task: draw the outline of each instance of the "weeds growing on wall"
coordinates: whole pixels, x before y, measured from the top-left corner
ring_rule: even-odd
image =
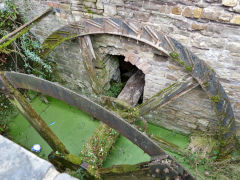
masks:
[[[106,91],[105,95],[113,97],[117,97],[123,88],[125,84],[121,82],[112,82],[110,83],[111,85],[110,89]]]
[[[53,69],[54,64],[50,57],[46,61],[42,60],[38,54],[41,54],[42,48],[40,44],[34,36],[29,32],[27,32],[21,36],[17,39],[9,44],[8,46],[4,47],[0,47],[0,71],[13,71],[20,72],[28,74],[33,74],[39,77],[50,80],[52,79]],[[0,40],[5,36],[19,27],[25,23],[26,21],[23,16],[21,16],[17,9],[12,0],[4,0],[4,5],[0,11]],[[13,110],[9,102],[2,93],[0,96],[0,133],[6,131],[6,120],[10,113],[11,115]]]

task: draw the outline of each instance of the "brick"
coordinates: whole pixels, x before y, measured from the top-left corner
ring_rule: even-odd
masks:
[[[204,9],[203,10],[201,14],[201,18],[205,19],[214,20],[214,21],[218,20],[219,15],[220,17],[220,12],[215,9],[206,8]]]
[[[172,14],[180,15],[182,11],[181,7],[173,7],[172,10]]]
[[[96,8],[96,3],[92,2],[88,2],[84,1],[83,4],[86,8]]]
[[[50,7],[59,8],[59,4],[54,2],[48,2],[48,6]]]
[[[59,8],[65,11],[70,11],[70,4],[61,4],[60,3]]]
[[[240,15],[235,15],[230,22],[234,24],[239,24],[240,26]]]
[[[229,22],[232,17],[232,14],[228,13],[221,13],[221,14],[218,19],[220,21],[225,22]]]
[[[96,8],[99,9],[104,9],[103,3],[102,0],[98,0],[96,4]]]
[[[192,25],[192,29],[195,30],[205,30],[206,28],[206,26],[194,23]]]
[[[237,0],[222,0],[222,3],[224,6],[233,7],[237,5]]]
[[[193,10],[193,14],[194,18],[200,18],[201,17],[202,9],[203,8],[196,8]]]
[[[187,7],[184,9],[184,10],[182,15],[186,17],[192,17],[193,13],[191,8]]]

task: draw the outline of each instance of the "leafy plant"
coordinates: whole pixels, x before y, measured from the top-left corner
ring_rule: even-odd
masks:
[[[116,97],[118,96],[124,86],[124,83],[120,82],[111,82],[111,87],[110,88],[106,93],[107,96]]]
[[[39,77],[51,80],[53,76],[53,70],[54,64],[51,57],[45,60],[42,60],[38,54],[41,54],[42,48],[40,44],[34,36],[29,32],[27,32],[29,28],[26,28],[11,39],[0,45],[0,71],[14,71],[21,72],[29,74],[33,74]],[[6,35],[10,33],[22,25],[26,22],[25,17],[21,16],[12,0],[4,0],[4,7],[0,11],[0,39],[3,39]],[[0,132],[4,132],[7,128],[6,124],[8,118],[15,110],[10,103],[3,94],[0,94]]]

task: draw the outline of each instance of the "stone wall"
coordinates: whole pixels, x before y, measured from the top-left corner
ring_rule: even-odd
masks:
[[[30,19],[38,14],[48,7],[54,7],[55,14],[49,16],[32,29],[32,32],[38,36],[41,41],[58,28],[69,22],[76,21],[84,17],[90,18],[106,16],[107,17],[117,17],[139,21],[165,33],[179,41],[206,62],[214,69],[230,99],[234,110],[236,119],[239,125],[240,119],[240,2],[236,0],[143,0],[36,0],[15,0],[23,14]],[[101,48],[101,53],[124,55],[126,61],[130,61],[133,55],[140,56],[147,67],[145,74],[145,80],[144,99],[147,99],[162,89],[167,87],[178,79],[187,73],[171,61],[167,61],[150,48],[142,44],[111,36],[104,35],[92,37],[94,47],[97,49]],[[206,130],[215,128],[216,123],[216,119],[210,103],[203,91],[199,88],[182,97],[175,102],[160,110],[156,110],[146,117],[157,123],[166,127],[188,133],[193,130],[199,129]],[[85,87],[90,91],[89,84],[86,80],[87,76],[81,61],[80,49],[77,41],[72,41],[61,45],[53,52],[60,71],[63,78],[72,87],[79,90]],[[132,53],[126,54],[127,51]]]

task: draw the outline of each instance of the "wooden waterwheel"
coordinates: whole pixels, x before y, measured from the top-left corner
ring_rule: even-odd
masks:
[[[141,94],[143,86],[138,86],[143,80],[141,73],[137,72],[129,79],[124,89],[120,94],[117,99],[113,99],[105,97],[105,101],[115,102],[121,105],[128,110],[123,113],[118,115],[82,96],[62,86],[33,76],[12,72],[1,72],[0,77],[0,88],[31,124],[54,150],[49,156],[50,160],[59,168],[70,168],[74,170],[81,168],[85,169],[89,177],[101,178],[121,177],[125,178],[140,177],[144,179],[152,179],[156,178],[167,179],[195,179],[188,172],[150,138],[130,124],[132,119],[140,119],[151,110],[165,105],[200,85],[210,99],[212,103],[218,119],[219,127],[217,134],[219,139],[219,159],[223,158],[232,153],[235,143],[236,130],[234,116],[229,99],[223,88],[216,77],[214,72],[205,62],[201,60],[177,41],[147,26],[134,22],[111,18],[101,18],[99,19],[82,19],[81,21],[72,23],[56,31],[45,40],[43,44],[44,49],[42,55],[43,58],[47,55],[57,46],[63,42],[74,38],[78,38],[82,49],[82,57],[88,70],[90,81],[93,90],[97,95],[101,92],[92,61],[95,55],[89,35],[100,34],[108,34],[130,38],[149,45],[162,53],[173,61],[177,62],[191,77],[177,82],[160,92],[158,96],[154,96],[142,104],[134,108]],[[48,128],[40,116],[36,114],[29,104],[17,90],[17,88],[28,89],[48,95],[61,100],[84,111],[104,123],[99,129],[103,129],[108,133],[111,127],[127,138],[152,157],[151,161],[134,165],[116,166],[116,167],[104,169],[92,166],[85,162],[84,157],[76,157],[70,154],[68,150],[52,131]],[[130,95],[138,94],[134,101],[130,101]],[[133,91],[129,92],[131,86],[137,87]]]

